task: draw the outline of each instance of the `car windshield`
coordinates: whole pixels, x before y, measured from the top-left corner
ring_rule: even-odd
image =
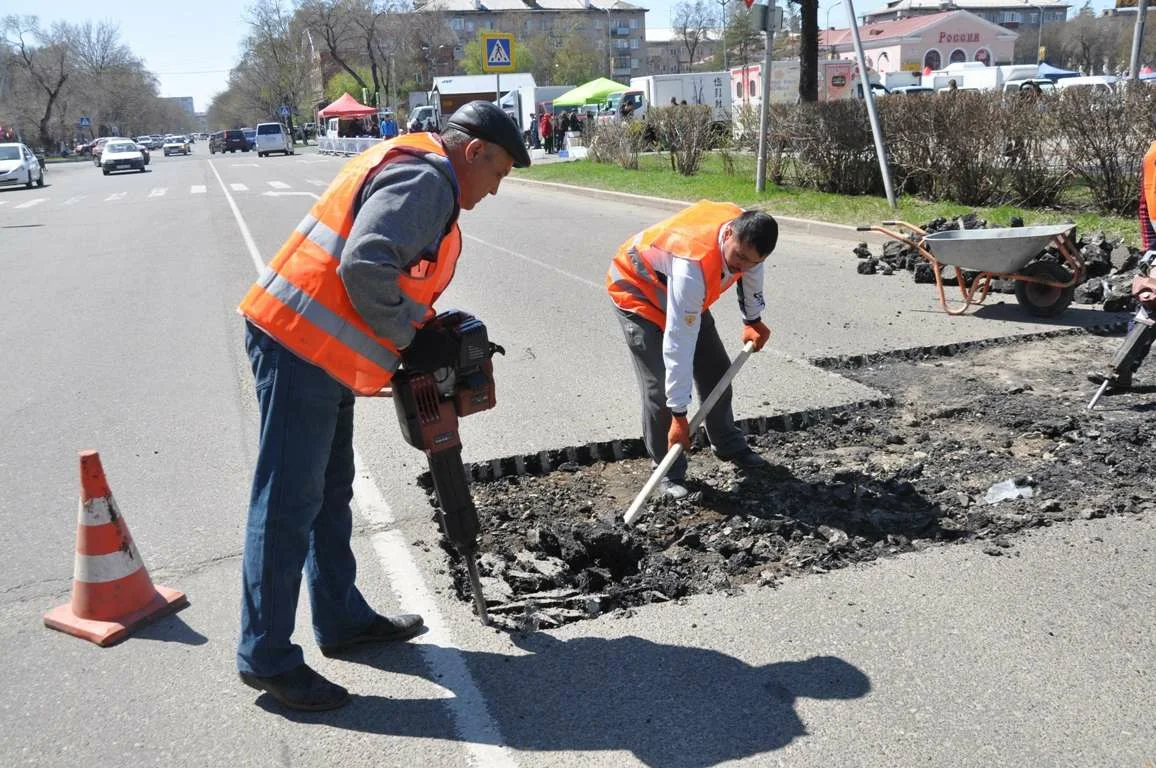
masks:
[[[125,142],[114,142],[106,145],[106,151],[117,152],[131,152],[136,151],[136,145]]]
[[[15,146],[0,146],[0,161],[17,160],[21,159],[21,154],[19,148]]]
[[[266,124],[258,126],[256,134],[263,135],[281,134],[281,126],[277,124]]]

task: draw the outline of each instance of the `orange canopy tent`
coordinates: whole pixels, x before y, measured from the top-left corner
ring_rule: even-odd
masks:
[[[347,93],[343,93],[343,95],[318,113],[321,118],[338,117],[360,117],[374,115],[377,109],[362,104]]]

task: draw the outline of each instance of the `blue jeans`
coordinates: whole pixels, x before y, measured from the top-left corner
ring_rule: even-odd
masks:
[[[303,569],[309,586],[314,633],[318,644],[340,643],[363,631],[376,616],[355,585],[356,563],[350,544],[352,525],[351,503],[354,475],[353,428],[354,394],[321,369],[301,359],[259,329],[246,322],[246,346],[253,370],[260,415],[259,449],[252,489],[244,548],[241,635],[237,653],[238,670],[259,676],[273,676],[305,663],[301,648],[291,642]]]

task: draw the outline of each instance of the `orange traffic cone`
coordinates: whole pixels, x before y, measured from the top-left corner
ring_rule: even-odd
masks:
[[[80,453],[81,490],[73,587],[71,602],[54,608],[43,617],[46,626],[90,641],[104,647],[120,642],[138,627],[189,605],[183,593],[161,586],[154,587],[125,522],[113,498],[103,471],[98,452],[89,450]]]

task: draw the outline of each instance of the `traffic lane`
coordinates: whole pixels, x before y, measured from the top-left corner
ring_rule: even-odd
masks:
[[[16,528],[6,526],[0,540],[12,554],[3,569],[5,584],[27,584],[30,591],[58,590],[69,577],[75,533],[78,449],[99,449],[114,493],[148,563],[155,567],[187,565],[239,550],[253,429],[239,396],[243,359],[239,322],[224,297],[236,295],[249,283],[238,235],[226,208],[216,210],[212,203],[163,198],[137,206],[116,201],[68,213],[35,208],[12,236],[15,251],[27,256],[9,265],[13,278],[3,310],[3,341],[18,363],[0,373],[0,410],[5,416],[0,452],[18,480],[1,502],[7,519],[32,518]],[[148,174],[105,177],[94,171],[57,179],[66,194],[124,189]],[[183,183],[196,178],[193,164],[188,176],[172,175]]]
[[[956,318],[941,311],[934,286],[914,284],[909,274],[863,276],[856,273],[858,260],[851,252],[853,242],[796,234],[784,228],[777,247],[765,265],[766,323],[773,328],[772,347],[789,355],[812,359],[836,355],[854,355],[1035,333],[1061,328],[1087,327],[1119,321],[1120,315],[1076,306],[1054,319],[1031,318],[1009,295],[992,296],[987,307]],[[516,219],[494,217],[476,220],[471,235],[535,257],[550,267],[561,268],[591,281],[602,281],[615,251],[633,234],[673,214],[669,211],[562,192],[551,192],[514,182],[504,184],[499,197],[518,211]],[[946,287],[948,301],[959,298],[958,287]]]
[[[79,764],[131,764],[135,766],[233,766],[278,768],[284,764],[362,766],[398,765],[466,766],[468,760],[447,707],[456,693],[429,672],[410,643],[378,652],[367,650],[345,661],[322,657],[312,636],[309,602],[302,590],[294,640],[302,645],[307,664],[354,693],[353,703],[340,710],[319,715],[289,713],[237,680],[234,658],[239,621],[239,557],[205,562],[195,569],[176,573],[154,568],[153,581],[186,591],[190,607],[141,629],[120,645],[105,649],[40,626],[39,613],[26,603],[0,604],[0,649],[5,659],[0,678],[10,696],[0,734],[0,765],[21,765],[32,759],[36,765],[72,768]],[[371,541],[364,528],[356,530],[352,547],[361,566],[357,583],[373,606],[384,611],[397,611],[391,587],[376,564]],[[402,659],[386,670],[369,662],[382,656]]]

